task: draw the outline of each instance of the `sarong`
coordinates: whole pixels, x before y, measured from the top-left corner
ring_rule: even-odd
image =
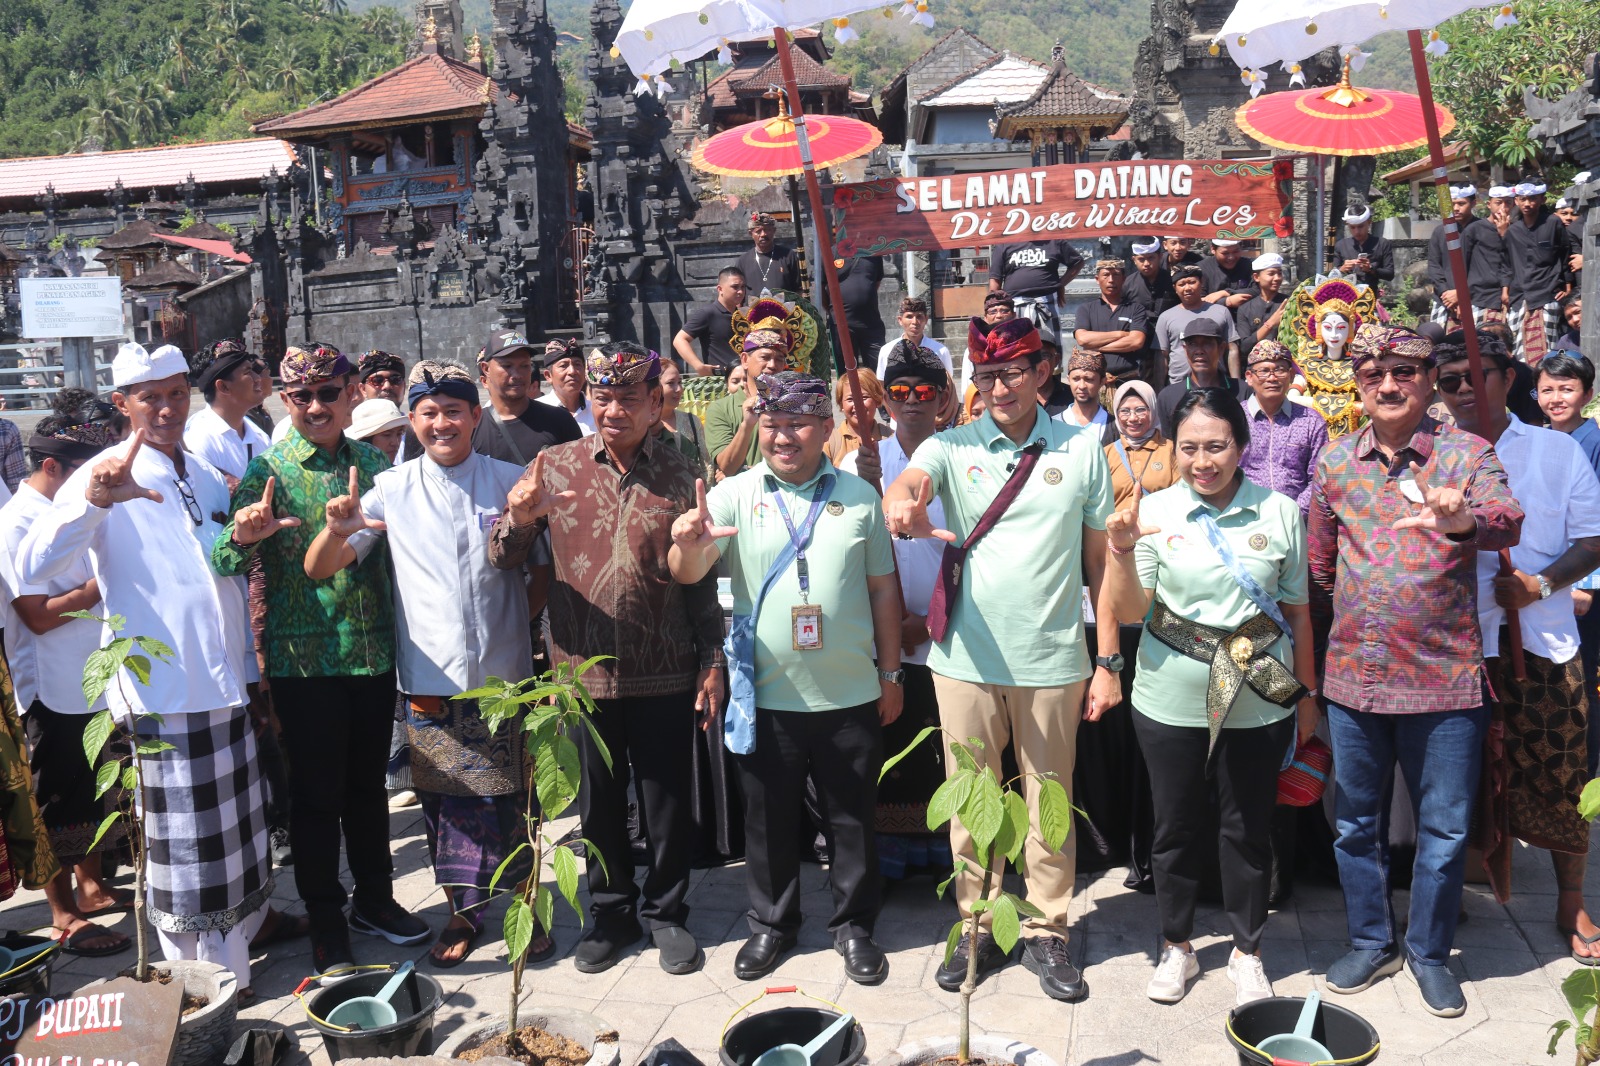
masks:
[[[17,880],[29,889],[41,889],[59,873],[61,868],[51,846],[33,790],[24,728],[18,714],[9,667],[0,655],[0,829],[3,833],[6,853]]]
[[[1507,324],[1516,345],[1516,357],[1531,365],[1536,365],[1548,354],[1550,340],[1556,336],[1560,320],[1560,309],[1558,304],[1552,302],[1540,307],[1524,304],[1511,308],[1507,317]]]
[[[96,766],[91,766],[84,752],[83,735],[94,714],[59,714],[36,700],[24,719],[29,743],[35,795],[54,851],[63,866],[75,866],[90,856],[90,843],[119,791],[115,788],[96,798]],[[126,824],[120,818],[101,838],[94,850],[97,855],[117,849],[126,839]],[[102,752],[95,765],[115,757],[108,749]]]
[[[159,929],[175,933],[228,932],[266,903],[272,887],[265,806],[254,735],[245,707],[210,712],[167,715],[162,725],[147,717],[137,723],[141,740],[163,740],[174,748],[142,758],[150,919]]]
[[[484,905],[490,898],[489,885],[500,864],[527,837],[522,825],[527,798],[515,794],[485,797],[444,795],[424,790],[417,791],[424,818],[427,842],[438,885],[451,887],[450,896],[455,912],[471,921],[475,928],[482,928]],[[514,889],[531,871],[532,851],[525,851],[494,886],[496,896]]]
[[[1525,656],[1527,679],[1520,682],[1513,678],[1509,654],[1486,660],[1494,694],[1503,712],[1506,797],[1511,835],[1535,847],[1568,854],[1587,854],[1591,827],[1579,816],[1576,803],[1589,777],[1587,766],[1587,710],[1580,657],[1560,665],[1527,651]]]

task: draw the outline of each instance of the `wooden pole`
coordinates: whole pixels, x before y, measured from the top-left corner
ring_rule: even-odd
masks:
[[[1454,219],[1449,191],[1447,168],[1421,32],[1412,29],[1408,35],[1415,78],[1421,103],[1440,217],[1445,228],[1445,245],[1452,278],[1459,298],[1468,294],[1468,277],[1459,228]],[[1469,301],[1457,300],[1468,360],[1470,379],[1474,393],[1476,410],[1486,415],[1488,408],[1483,367],[1474,317]],[[1527,678],[1518,610],[1507,608],[1506,615],[1514,677],[1520,680]],[[1507,550],[1500,553],[1500,572],[1507,573],[1513,568]]]

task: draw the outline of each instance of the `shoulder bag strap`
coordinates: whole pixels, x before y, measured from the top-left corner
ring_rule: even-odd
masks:
[[[1210,543],[1231,575],[1242,590],[1261,611],[1269,616],[1292,642],[1291,631],[1279,605],[1237,558],[1212,515],[1202,507],[1191,514],[1191,518],[1201,527]]]
[[[508,431],[497,411],[491,406],[488,413],[494,424],[501,438],[515,457],[518,464],[526,467],[529,462]]]

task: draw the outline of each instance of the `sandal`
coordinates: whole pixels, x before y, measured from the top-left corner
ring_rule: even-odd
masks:
[[[448,969],[458,966],[468,958],[482,934],[483,930],[481,926],[473,928],[458,927],[448,927],[441,932],[433,948],[429,952],[428,959],[435,968]],[[434,948],[451,948],[464,943],[467,949],[458,957],[443,959],[434,954]]]
[[[276,910],[269,910],[267,917],[248,946],[249,950],[255,951],[280,943],[303,938],[309,935],[311,930],[311,922],[307,916],[292,916]]]
[[[125,935],[90,923],[69,935],[64,933],[59,947],[63,953],[83,957],[103,957],[117,954],[128,949],[132,944],[132,940]],[[83,946],[85,941],[112,938],[117,942],[93,948]]]
[[[1577,932],[1576,928],[1563,928],[1558,925],[1558,930],[1561,934],[1570,938],[1575,938],[1585,945],[1592,947],[1600,942],[1600,930],[1592,936],[1585,936]],[[1582,965],[1590,967],[1600,967],[1600,956],[1588,956],[1579,954],[1575,947],[1570,953],[1572,960]]]
[[[133,890],[128,888],[118,888],[112,890],[113,903],[93,910],[80,912],[82,917],[88,920],[112,914],[125,913],[133,910],[135,901],[135,894]]]
[[[557,947],[554,938],[546,933],[535,922],[534,936],[524,957],[526,963],[540,963],[550,958],[556,953]],[[543,948],[535,950],[534,946],[542,938],[546,944]]]

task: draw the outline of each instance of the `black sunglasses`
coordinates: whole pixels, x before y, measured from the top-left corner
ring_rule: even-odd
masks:
[[[344,386],[321,386],[315,390],[301,389],[286,391],[284,395],[288,401],[299,407],[308,407],[313,399],[325,405],[337,402],[345,393]]]

